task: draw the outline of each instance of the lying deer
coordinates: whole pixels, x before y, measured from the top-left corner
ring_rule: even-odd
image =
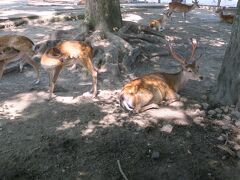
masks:
[[[195,53],[197,47],[197,43],[196,39],[191,39],[192,47],[192,54],[188,60],[179,55],[173,50],[172,45],[169,44],[170,51],[174,59],[178,61],[181,65],[182,69],[178,72],[174,74],[159,72],[148,74],[133,80],[124,85],[120,94],[120,104],[125,110],[132,111],[137,113],[145,111],[152,108],[156,108],[163,100],[167,100],[170,103],[176,100],[178,100],[179,96],[177,93],[181,87],[185,85],[185,84],[189,79],[196,80],[200,80],[203,78],[198,73],[199,66],[196,63],[196,59],[194,59]]]
[[[47,50],[46,51],[43,55],[41,59],[41,64],[44,69],[48,72],[49,78],[49,101],[52,97],[52,96],[56,82],[60,72],[63,68],[67,66],[71,66],[75,64],[81,64],[86,67],[91,74],[93,79],[93,83],[92,81],[93,87],[93,96],[95,97],[97,94],[97,72],[94,67],[92,61],[93,55],[93,51],[92,47],[82,42],[78,41],[63,41],[58,44],[54,47]]]
[[[24,63],[28,63],[29,64],[33,67],[37,74],[37,79],[35,82],[35,84],[39,83],[39,66],[36,62],[32,60],[32,56],[34,55],[34,43],[28,38],[24,36],[14,35],[7,35],[0,37],[0,80],[2,76],[4,71],[5,66],[11,62],[20,60],[20,72],[22,72]]]
[[[220,9],[216,10],[216,13],[219,13],[219,17],[221,21],[222,22],[226,22],[232,24],[233,24],[235,16],[233,15],[224,15],[223,12],[225,8],[225,7],[222,9]]]
[[[149,26],[153,29],[160,31],[163,31],[165,28],[167,22],[170,18],[172,13],[173,12],[168,11],[164,12],[158,20],[152,20],[149,22]]]
[[[179,2],[173,2],[169,3],[169,10],[173,12],[178,12],[183,13],[183,17],[186,21],[186,13],[187,13],[196,8],[196,7],[199,8],[200,8],[199,3],[198,5],[199,1],[195,0],[191,2],[194,4],[190,5],[183,4]]]

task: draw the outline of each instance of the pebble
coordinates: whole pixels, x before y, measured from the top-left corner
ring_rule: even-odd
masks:
[[[207,95],[203,95],[200,97],[204,100],[207,100],[208,99]]]
[[[229,111],[229,107],[228,106],[224,107],[226,106],[222,106],[221,109],[222,109],[224,113],[228,113]]]
[[[236,154],[239,159],[240,157],[240,150],[238,150]]]
[[[4,108],[2,107],[0,107],[0,112],[4,112]]]
[[[235,124],[237,127],[240,127],[240,121],[236,121]]]
[[[221,134],[217,139],[217,140],[222,141],[226,140],[225,139]]]
[[[215,111],[220,114],[224,113],[223,112],[220,108],[216,108]]]
[[[220,119],[222,116],[222,114],[217,114],[217,118]]]
[[[194,104],[194,107],[198,109],[200,109],[202,106],[199,104]]]
[[[203,103],[201,104],[203,109],[206,110],[209,108],[209,104],[207,103]]]
[[[199,116],[204,117],[206,116],[206,112],[204,110],[200,110],[197,112]]]
[[[187,102],[188,99],[185,97],[180,97],[180,101],[185,102]]]
[[[232,111],[231,113],[233,117],[239,120],[240,120],[240,112],[235,110],[236,111]]]
[[[210,115],[216,115],[216,111],[214,110],[209,110],[208,113]]]
[[[223,115],[223,118],[226,120],[230,121],[231,119],[231,117],[227,115]]]
[[[173,128],[174,127],[170,124],[166,124],[168,125],[164,125],[161,129],[162,133],[163,132],[171,133]]]
[[[159,159],[160,157],[160,153],[157,151],[153,151],[151,155],[151,158],[155,160]]]

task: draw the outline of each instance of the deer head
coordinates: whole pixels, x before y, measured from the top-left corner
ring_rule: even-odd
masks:
[[[174,59],[180,63],[183,70],[183,74],[184,74],[186,79],[198,80],[202,80],[203,78],[199,73],[199,67],[197,63],[196,64],[197,59],[195,59],[195,54],[197,46],[197,40],[195,38],[191,38],[190,40],[192,45],[192,52],[190,57],[189,58],[185,58],[180,55],[176,53],[171,44],[167,44],[169,45],[170,52]],[[202,56],[200,54],[200,57],[198,59]]]

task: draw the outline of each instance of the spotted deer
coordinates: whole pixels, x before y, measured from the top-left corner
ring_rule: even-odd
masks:
[[[164,30],[168,20],[170,19],[172,12],[168,11],[167,11],[163,13],[159,19],[155,20],[151,20],[149,23],[149,27],[151,27],[151,28],[159,31],[163,31]]]
[[[169,9],[170,11],[175,12],[183,13],[183,17],[186,21],[186,13],[190,12],[191,11],[196,8],[200,8],[199,3],[198,5],[199,1],[195,0],[191,2],[194,4],[190,5],[183,4],[179,2],[173,2],[169,3]]]
[[[37,76],[37,80],[35,82],[36,84],[39,83],[39,64],[35,62],[32,58],[35,53],[33,49],[34,49],[34,43],[28,38],[24,36],[14,35],[7,35],[0,37],[0,78],[1,80],[6,65],[12,62],[16,61],[20,61],[20,72],[22,72],[24,63],[28,63],[29,64],[33,67],[36,72]]]
[[[58,78],[59,74],[64,67],[71,66],[75,64],[80,64],[86,67],[91,74],[93,79],[92,84],[93,88],[92,89],[94,98],[97,94],[97,72],[94,67],[92,62],[93,56],[93,50],[91,46],[85,43],[78,41],[64,41],[59,43],[55,46],[55,47],[47,49],[41,58],[41,64],[43,68],[47,71],[49,78],[49,100],[52,99],[52,93],[53,95],[55,85]]]
[[[182,68],[179,72],[172,74],[171,73],[157,72],[144,75],[131,81],[124,85],[120,93],[120,105],[126,110],[136,112],[136,113],[143,112],[149,109],[158,107],[158,106],[163,100],[167,100],[170,103],[176,100],[178,100],[179,96],[177,93],[186,83],[189,79],[196,80],[201,80],[202,76],[198,74],[199,67],[196,62],[195,56],[195,52],[197,47],[197,43],[196,39],[191,39],[192,51],[191,55],[188,59],[181,56],[175,52],[171,44],[169,44],[169,48],[172,55],[174,59],[180,63]]]
[[[225,8],[224,6],[223,9],[220,9],[220,8],[216,10],[216,13],[219,13],[219,17],[221,21],[222,22],[226,22],[232,24],[233,24],[235,17],[234,15],[225,15],[223,12]]]

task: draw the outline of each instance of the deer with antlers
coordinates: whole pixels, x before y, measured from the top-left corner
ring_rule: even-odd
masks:
[[[191,11],[196,8],[200,8],[199,3],[198,5],[199,1],[195,0],[191,2],[194,4],[190,5],[183,4],[179,2],[173,2],[169,3],[169,10],[173,12],[178,12],[183,13],[183,17],[186,21],[186,13],[187,13]]]
[[[231,14],[227,15],[226,15],[222,12],[226,9],[225,8],[224,6],[221,10],[220,8],[216,10],[216,13],[219,13],[219,17],[221,21],[222,22],[226,22],[232,24],[233,24],[235,17],[234,15],[229,15]]]
[[[60,72],[64,67],[71,66],[75,64],[79,64],[85,66],[91,74],[93,79],[92,85],[93,87],[92,89],[94,98],[97,94],[97,72],[94,67],[92,62],[93,56],[93,50],[91,46],[85,43],[78,41],[64,41],[59,43],[54,47],[46,50],[41,59],[41,64],[44,69],[48,72],[49,80],[49,101],[52,97],[52,95],[54,91],[54,88]]]
[[[34,43],[28,38],[24,36],[14,35],[6,35],[1,37],[0,38],[0,79],[1,79],[6,65],[12,62],[20,60],[20,72],[22,72],[24,63],[28,63],[29,64],[33,67],[37,74],[37,79],[35,82],[35,84],[39,83],[39,64],[32,60],[32,58],[35,53],[33,49],[34,49]]]
[[[158,107],[158,106],[164,99],[171,103],[179,98],[179,96],[177,93],[182,86],[184,86],[189,79],[196,80],[202,80],[202,76],[199,75],[198,71],[199,67],[196,62],[195,56],[195,52],[197,47],[197,39],[191,39],[192,48],[192,52],[190,58],[186,59],[181,56],[174,51],[172,45],[168,44],[171,53],[174,59],[180,63],[182,68],[179,72],[173,74],[160,72],[153,73],[145,75],[136,79],[132,80],[125,85],[122,89],[120,93],[120,105],[126,110],[136,112],[136,113],[143,112],[149,109]]]

